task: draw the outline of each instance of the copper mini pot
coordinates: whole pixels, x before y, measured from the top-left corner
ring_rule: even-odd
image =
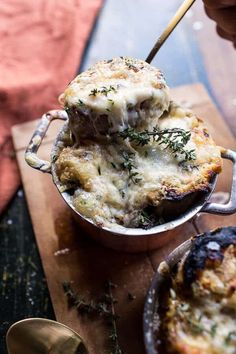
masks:
[[[159,313],[161,306],[162,299],[165,297],[165,294],[168,289],[168,280],[170,277],[170,273],[173,268],[184,256],[191,248],[192,241],[193,240],[189,239],[173,250],[163,262],[161,262],[153,279],[150,287],[146,297],[144,309],[143,320],[143,327],[145,348],[147,354],[161,354],[158,349],[161,339],[159,333],[161,322],[161,317]]]
[[[197,238],[212,237],[213,241],[215,235],[220,235],[221,238],[227,240],[230,236],[233,229],[234,234],[236,234],[236,227],[232,226],[220,228],[204,233],[197,235],[190,239],[184,242],[176,248],[168,255],[164,261],[160,263],[151,284],[146,297],[143,316],[143,329],[146,354],[163,354],[162,342],[165,338],[165,334],[161,328],[162,321],[167,310],[166,306],[166,302],[169,295],[169,290],[172,284],[171,279],[173,272],[176,274],[177,264],[187,257],[189,252]],[[187,287],[190,284],[186,284]]]
[[[225,215],[236,213],[236,152],[230,150],[226,150],[222,153],[222,157],[233,162],[233,179],[230,198],[227,204],[210,203],[209,199],[215,187],[217,180],[217,174],[213,179],[208,193],[200,197],[186,212],[182,214],[174,220],[147,230],[140,228],[117,228],[111,229],[104,227],[100,227],[96,225],[90,220],[79,213],[74,207],[71,200],[71,196],[66,192],[61,192],[59,186],[59,182],[56,174],[54,161],[45,161],[37,157],[38,148],[39,148],[51,122],[56,119],[68,121],[68,117],[66,112],[62,110],[53,110],[43,115],[36,129],[26,150],[25,155],[26,162],[32,167],[41,171],[52,174],[52,179],[63,199],[68,204],[80,226],[93,238],[104,245],[113,249],[131,252],[140,252],[158,248],[171,239],[174,234],[172,230],[194,217],[197,213],[202,212]],[[67,122],[61,129],[55,141],[52,151],[54,154],[61,142],[60,138],[67,126]]]

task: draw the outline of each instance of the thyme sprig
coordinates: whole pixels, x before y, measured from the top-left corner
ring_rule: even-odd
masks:
[[[92,301],[87,301],[76,292],[72,287],[70,282],[65,282],[62,284],[65,295],[67,296],[68,302],[71,307],[75,307],[80,315],[85,315],[90,316],[95,315],[104,316],[106,319],[110,329],[109,334],[109,340],[111,344],[111,349],[110,354],[125,354],[119,346],[118,337],[117,331],[116,320],[120,317],[116,315],[114,304],[118,302],[113,295],[112,290],[116,288],[116,285],[109,280],[105,284],[105,292],[101,296],[98,302]]]
[[[110,354],[124,354],[122,350],[119,345],[118,339],[116,322],[117,316],[115,312],[114,304],[118,301],[113,297],[112,289],[113,289],[117,286],[110,281],[107,281],[106,286],[106,293],[108,297],[109,303],[110,301],[111,319],[110,318],[111,331],[109,337],[111,341],[112,345],[112,352],[111,350]]]
[[[111,85],[108,87],[102,86],[101,89],[94,88],[90,93],[89,96],[94,96],[94,97],[98,95],[96,94],[102,94],[106,96],[109,94],[107,93],[113,92],[111,91],[115,92],[117,91],[115,87]]]
[[[166,129],[161,130],[155,126],[152,131],[145,130],[140,132],[136,131],[132,128],[128,128],[123,131],[118,133],[121,138],[126,139],[128,138],[131,142],[135,142],[137,145],[142,146],[146,145],[153,141],[164,147],[164,149],[169,149],[173,153],[175,158],[179,156],[183,156],[184,161],[188,161],[195,160],[196,158],[195,150],[186,150],[185,147],[189,141],[191,137],[191,132],[180,128]]]
[[[122,152],[122,157],[124,160],[124,162],[122,162],[121,167],[126,170],[128,170],[129,176],[129,177],[132,181],[135,184],[139,183],[141,180],[140,176],[139,178],[139,173],[137,172],[136,167],[134,164],[134,158],[135,154],[133,153],[129,153],[125,151]]]
[[[71,285],[71,282],[65,282],[62,284],[64,292],[67,297],[69,306],[71,307],[75,307],[77,309],[78,313],[82,315],[103,314],[107,315],[111,313],[110,312],[107,308],[106,304],[103,302],[96,303],[92,301],[89,302],[87,301],[77,293],[74,290]]]

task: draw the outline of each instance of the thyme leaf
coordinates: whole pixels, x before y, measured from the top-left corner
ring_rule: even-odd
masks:
[[[115,169],[117,168],[115,164],[116,163],[111,162],[112,167]]]
[[[65,295],[67,296],[68,302],[71,307],[75,307],[80,315],[85,315],[89,316],[96,315],[101,315],[105,317],[110,329],[108,338],[111,346],[110,354],[125,354],[122,350],[119,345],[117,332],[116,321],[119,317],[115,312],[114,304],[118,301],[114,298],[112,290],[116,288],[117,286],[109,280],[105,283],[105,291],[98,302],[91,301],[87,301],[77,293],[75,291],[72,287],[70,282],[65,282],[62,284]]]
[[[99,89],[95,88],[90,92],[89,96],[94,96],[94,97],[98,95],[96,94],[102,94],[106,96],[107,96],[109,92],[115,92],[117,91],[115,87],[111,85],[108,87],[103,86]]]
[[[149,144],[152,140],[165,148],[163,149],[169,149],[173,153],[175,158],[179,156],[183,156],[183,161],[188,161],[195,160],[196,158],[195,150],[186,150],[185,147],[189,141],[191,137],[191,132],[180,128],[166,129],[161,130],[155,126],[152,131],[145,130],[140,132],[136,131],[132,128],[128,128],[123,131],[118,133],[121,138],[126,139],[128,138],[131,142],[135,142],[139,146],[143,146]]]
[[[187,323],[189,324],[191,332],[195,335],[196,335],[206,332],[204,333],[208,333],[213,339],[215,337],[217,329],[217,324],[213,324],[210,329],[205,328],[200,322],[201,318],[200,318],[197,320],[190,317],[190,318],[187,319]]]
[[[122,157],[124,160],[124,162],[122,162],[121,167],[126,170],[128,170],[129,176],[129,177],[132,181],[135,184],[139,183],[141,180],[137,171],[136,172],[136,167],[134,164],[134,158],[135,154],[133,153],[129,153],[125,151],[122,152]]]
[[[122,199],[126,198],[125,197],[125,193],[122,189],[121,192]]]
[[[205,329],[202,324],[201,324],[195,320],[190,318],[187,318],[187,321],[190,327],[191,331],[194,335],[197,335],[202,333],[206,330]]]
[[[128,68],[134,70],[132,71],[137,72],[139,71],[138,67],[134,65],[134,61],[130,58],[125,58],[125,64]]]
[[[95,88],[92,90],[91,91],[89,95],[90,96],[94,96],[95,97],[99,91],[97,91],[99,90]]]
[[[147,208],[145,208],[139,213],[138,218],[138,227],[140,227],[144,229],[148,229],[155,226],[165,223],[164,219],[162,218],[158,218],[155,212],[151,211]]]
[[[213,324],[211,327],[210,332],[212,338],[214,338],[216,334],[217,326],[217,324]]]
[[[109,99],[108,100],[111,104],[113,106],[115,102],[113,101],[115,100]]]
[[[79,106],[83,106],[84,104],[84,102],[80,99],[78,99],[78,104]]]
[[[110,298],[110,304],[111,314],[112,314],[110,323],[111,327],[111,330],[109,338],[110,338],[112,346],[112,352],[111,350],[110,354],[124,354],[122,349],[120,348],[118,340],[117,329],[116,324],[117,314],[116,316],[114,305],[117,301],[113,296],[112,290],[116,287],[115,283],[114,285],[109,279],[106,284],[106,295],[107,293],[109,300]]]

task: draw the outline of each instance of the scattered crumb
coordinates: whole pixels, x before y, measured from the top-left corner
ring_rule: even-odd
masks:
[[[136,298],[137,297],[129,292],[128,295],[128,300],[131,301],[135,300]]]
[[[70,249],[68,248],[63,249],[59,250],[54,253],[54,256],[59,256],[64,255],[69,253]]]

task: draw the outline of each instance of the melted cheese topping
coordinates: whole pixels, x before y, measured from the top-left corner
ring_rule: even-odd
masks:
[[[69,188],[73,186],[75,190],[73,201],[75,208],[83,215],[91,219],[98,225],[112,228],[117,224],[127,227],[139,227],[139,219],[141,211],[150,206],[154,209],[156,215],[161,215],[161,209],[165,200],[170,199],[170,195],[174,194],[180,197],[186,194],[207,189],[212,173],[218,173],[221,169],[221,163],[220,150],[211,139],[202,121],[190,111],[171,103],[169,112],[162,117],[154,119],[148,123],[150,127],[159,124],[160,129],[178,128],[180,127],[191,132],[191,138],[186,146],[186,150],[194,149],[196,153],[196,160],[184,163],[182,155],[175,157],[171,151],[153,141],[143,147],[119,138],[101,143],[89,140],[84,141],[79,147],[67,147],[62,150],[56,162],[56,167],[62,190]],[[124,153],[131,155],[132,167],[131,171],[124,167]],[[131,172],[136,174],[131,178]]]
[[[160,71],[141,60],[120,57],[107,61],[102,61],[78,76],[70,83],[60,99],[68,114],[69,120],[69,129],[72,133],[73,143],[61,150],[56,162],[56,170],[62,191],[73,187],[75,191],[72,197],[75,208],[84,216],[101,226],[112,227],[119,225],[126,227],[139,227],[148,222],[149,226],[154,223],[142,213],[149,207],[157,223],[164,220],[157,221],[168,213],[165,201],[182,199],[186,195],[190,195],[208,189],[212,175],[220,172],[221,168],[220,150],[211,139],[202,121],[189,110],[182,108],[170,101],[169,90]],[[120,137],[119,133],[128,128],[132,128],[135,132],[146,131],[152,131],[156,128],[163,130],[180,128],[191,133],[191,137],[185,147],[186,151],[194,151],[196,155],[196,160],[185,162],[184,153],[173,153],[166,143],[159,144],[154,138],[144,145]]]
[[[236,247],[231,245],[225,250],[223,260],[220,264],[216,262],[214,267],[206,267],[200,274],[197,280],[191,285],[193,293],[192,297],[183,295],[177,282],[176,292],[172,290],[168,305],[169,309],[167,315],[166,323],[169,353],[198,354],[235,354],[236,342],[236,324],[235,320],[236,316]],[[179,271],[181,273],[181,266]]]
[[[112,60],[99,62],[91,68],[77,76],[68,86],[64,93],[60,97],[60,101],[64,106],[68,112],[70,119],[70,127],[76,139],[82,134],[99,135],[103,126],[103,134],[110,134],[110,133],[123,130],[129,126],[136,126],[146,122],[151,119],[160,117],[164,111],[168,109],[170,99],[169,94],[169,90],[160,71],[141,60],[120,57]],[[86,123],[81,128],[81,120],[85,117]]]

